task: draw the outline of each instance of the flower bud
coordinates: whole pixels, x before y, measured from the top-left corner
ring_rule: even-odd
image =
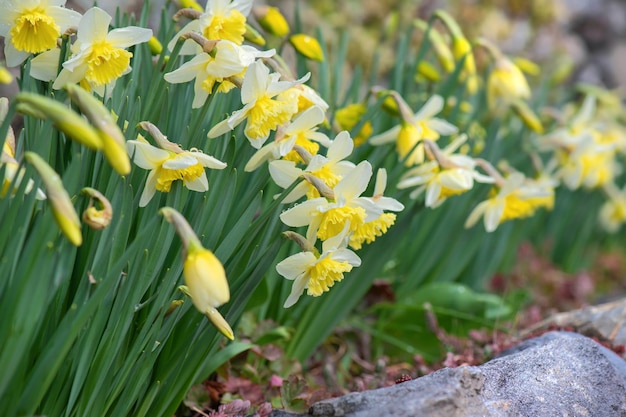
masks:
[[[105,228],[109,225],[112,218],[112,207],[108,199],[97,190],[89,187],[82,188],[82,193],[90,196],[89,204],[82,217],[84,222],[90,227],[95,230],[101,230]],[[94,204],[94,200],[96,200],[101,208],[97,208]]]
[[[290,28],[285,18],[278,8],[269,6],[258,6],[253,8],[253,14],[261,26],[266,32],[278,37],[283,37],[289,34]]]
[[[130,159],[127,152],[125,138],[110,110],[105,107],[103,103],[91,94],[75,84],[69,84],[64,87],[72,100],[79,108],[96,129],[102,145],[102,152],[113,168],[121,175],[127,175],[131,169]]]
[[[148,41],[147,43],[150,51],[152,55],[158,55],[162,53],[163,47],[160,41],[154,36],[152,36]]]
[[[302,34],[296,34],[289,37],[289,41],[297,52],[310,59],[321,62],[324,61],[324,57],[323,52],[321,46],[318,41],[314,38],[308,35]]]
[[[32,93],[26,92],[22,92],[16,95],[17,109],[21,113],[44,119],[50,120],[54,125],[58,129],[72,139],[92,149],[101,149],[103,145],[101,140],[96,130],[79,115],[68,107],[53,99]]]
[[[37,154],[32,152],[25,152],[25,160],[34,167],[40,176],[44,184],[54,219],[64,235],[74,245],[79,247],[82,243],[82,238],[80,222],[77,214],[66,190],[64,189],[62,181],[58,174]]]

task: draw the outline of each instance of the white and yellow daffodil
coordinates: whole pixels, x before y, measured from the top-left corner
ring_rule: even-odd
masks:
[[[269,165],[270,175],[276,184],[285,189],[289,187],[296,180],[306,173],[318,178],[325,183],[327,187],[332,188],[346,175],[355,168],[355,164],[344,159],[351,155],[354,148],[354,144],[347,131],[343,131],[338,134],[328,147],[326,156],[318,154],[312,157],[308,165],[304,170],[297,167],[295,161],[281,160],[272,161]],[[309,198],[315,198],[321,196],[316,188],[306,181],[299,183],[281,202],[287,204],[297,200],[306,195]]]
[[[0,36],[4,37],[6,65],[12,67],[19,65],[31,55],[41,53],[56,47],[58,38],[70,27],[78,25],[81,15],[77,12],[64,7],[66,0],[0,0]]]
[[[424,148],[422,140],[427,139],[433,141],[437,141],[441,135],[451,135],[458,131],[457,127],[442,119],[434,117],[437,114],[444,108],[444,101],[442,97],[434,94],[414,116],[402,108],[405,106],[399,106],[404,119],[401,124],[370,138],[370,143],[375,146],[393,142],[396,143],[397,152],[400,160],[405,160],[405,166],[411,166],[424,162]]]
[[[291,292],[284,304],[285,309],[295,304],[306,289],[308,295],[319,296],[330,289],[335,283],[341,281],[344,273],[349,272],[355,267],[360,266],[361,260],[354,252],[347,248],[349,225],[346,224],[341,232],[323,242],[321,255],[317,250],[301,252],[290,256],[276,265],[277,272],[285,278],[294,281]]]
[[[293,150],[294,146],[299,146],[310,154],[315,156],[319,149],[319,143],[328,148],[331,143],[330,139],[324,134],[317,131],[318,125],[324,121],[324,113],[320,107],[313,106],[297,116],[289,125],[276,134],[275,140],[259,149],[251,158],[245,167],[245,171],[252,171],[259,167],[262,163],[268,160],[275,160],[281,158],[295,162],[304,162],[297,152]]]
[[[492,232],[496,230],[498,225],[508,220],[523,218],[531,216],[539,207],[545,207],[553,190],[548,189],[543,183],[539,183],[527,182],[525,176],[518,172],[514,172],[498,184],[498,190],[493,189],[490,197],[486,200],[478,204],[470,214],[465,224],[466,228],[473,227],[482,216],[484,221],[484,225],[487,232]]]
[[[252,8],[253,0],[235,0],[231,2],[230,0],[208,0],[204,12],[197,14],[196,18],[184,26],[175,36],[167,46],[170,51],[174,49],[176,43],[182,34],[193,32],[198,33],[210,40],[226,40],[231,41],[238,45],[243,43],[246,30],[246,19]],[[191,40],[186,40],[183,45],[180,51],[180,55],[195,55],[201,51],[200,46]]]
[[[493,183],[494,179],[487,175],[480,174],[476,169],[477,164],[474,158],[461,154],[453,154],[454,151],[466,141],[467,137],[462,135],[441,151],[434,142],[424,141],[433,159],[407,171],[402,177],[397,187],[403,189],[418,186],[418,188],[411,192],[410,198],[415,199],[426,190],[425,207],[435,208],[441,205],[448,197],[461,194],[471,189],[476,181],[486,183]]]
[[[195,79],[194,90],[194,99],[192,103],[192,108],[198,108],[202,106],[213,90],[215,83],[219,84],[217,92],[228,92],[236,85],[227,79],[234,76],[242,76],[247,68],[258,58],[268,58],[275,54],[275,50],[262,51],[247,45],[240,46],[228,40],[221,40],[216,43],[215,47],[211,53],[205,52],[200,53],[177,69],[164,75],[164,79],[170,83],[184,83]]]
[[[623,189],[618,189],[613,182],[607,184],[603,187],[608,197],[608,198],[602,206],[599,213],[599,221],[601,225],[608,233],[616,233],[626,221],[626,191]]]
[[[376,238],[386,233],[388,229],[395,223],[396,217],[395,213],[382,212],[378,218],[364,223],[358,227],[350,237],[349,244],[353,249],[357,250],[361,248],[364,243],[372,243]],[[398,212],[404,210],[404,205],[395,199],[390,197],[384,196],[387,180],[387,174],[385,168],[380,168],[377,173],[373,196],[368,198],[373,203],[382,211],[389,211]]]
[[[52,87],[59,90],[69,83],[80,83],[83,88],[95,90],[98,94],[103,95],[105,87],[114,83],[117,79],[131,70],[130,61],[133,54],[125,49],[140,43],[147,42],[152,36],[152,30],[133,26],[114,29],[109,32],[109,25],[112,19],[107,12],[97,7],[93,7],[87,11],[80,21],[78,27],[77,38],[72,47],[72,57],[63,63],[63,67]]]
[[[297,102],[290,100],[282,100],[274,97],[291,87],[307,80],[310,74],[296,81],[279,81],[280,73],[270,73],[269,69],[261,62],[257,61],[249,66],[242,84],[241,97],[243,108],[232,113],[229,117],[212,128],[207,135],[210,139],[217,137],[232,130],[246,119],[244,133],[254,148],[259,149],[267,139],[271,131],[282,125],[286,124],[297,111]]]
[[[316,237],[322,240],[326,240],[340,233],[344,228],[345,224],[350,223],[350,232],[354,232],[363,224],[378,219],[383,211],[377,204],[370,199],[361,196],[367,187],[372,174],[372,167],[368,161],[362,161],[344,177],[340,180],[332,190],[333,198],[322,197],[310,199],[283,212],[280,217],[284,224],[293,227],[308,226],[307,235],[307,240],[312,241]]]
[[[224,169],[227,164],[213,157],[196,150],[185,151],[175,144],[169,141],[155,126],[148,122],[139,123],[144,129],[149,131],[159,146],[158,148],[150,144],[139,134],[138,139],[127,141],[128,152],[137,166],[150,171],[148,175],[144,189],[140,198],[139,206],[142,207],[148,204],[157,190],[163,192],[169,192],[173,181],[181,180],[188,189],[199,192],[206,192],[210,186],[204,168],[217,169]]]

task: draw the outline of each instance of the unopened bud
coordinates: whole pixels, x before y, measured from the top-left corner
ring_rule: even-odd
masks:
[[[101,230],[105,228],[109,225],[112,218],[112,206],[107,198],[97,190],[89,187],[87,187],[82,189],[82,193],[88,195],[90,199],[87,209],[83,213],[83,221],[90,227],[95,230]],[[94,200],[96,201],[99,207],[94,204]]]
[[[55,100],[36,94],[27,92],[23,92],[16,95],[15,99],[18,103],[17,110],[24,114],[50,120],[54,126],[65,134],[70,138],[92,149],[101,149],[103,145],[97,131],[78,114],[66,106]]]
[[[324,61],[324,55],[321,46],[317,40],[317,39],[305,34],[296,34],[289,37],[289,41],[297,52],[310,59],[321,62]]]
[[[278,8],[269,6],[257,6],[253,8],[253,14],[261,26],[266,32],[278,37],[284,37],[289,33],[290,29],[286,20]]]
[[[58,226],[67,239],[75,246],[80,246],[82,242],[81,228],[79,218],[68,194],[64,187],[61,179],[57,173],[38,155],[32,152],[26,152],[24,156],[27,162],[33,166],[43,181],[53,216]]]

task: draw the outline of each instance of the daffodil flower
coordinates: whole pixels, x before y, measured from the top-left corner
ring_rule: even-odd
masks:
[[[147,205],[157,190],[163,192],[170,192],[172,181],[181,180],[188,189],[199,192],[206,192],[209,186],[205,168],[216,169],[224,169],[227,164],[213,157],[196,150],[185,151],[175,144],[169,141],[155,126],[148,122],[141,122],[141,126],[150,132],[159,147],[152,146],[140,135],[137,140],[127,141],[128,152],[139,167],[150,171],[144,189],[140,198],[139,206],[143,207]]]
[[[328,111],[329,107],[328,103],[320,97],[320,95],[312,88],[304,84],[297,84],[290,88],[279,94],[278,98],[282,100],[287,100],[289,101],[294,100],[298,103],[297,114],[298,114],[314,106],[320,107],[324,112]]]
[[[350,223],[350,232],[354,232],[362,224],[378,219],[383,211],[371,200],[361,196],[367,187],[372,174],[372,167],[368,161],[362,161],[333,187],[334,199],[323,197],[311,199],[297,205],[285,211],[280,215],[280,219],[287,225],[293,227],[299,227],[308,225],[307,240],[312,241],[316,235],[320,240],[325,240],[340,233],[346,223]]]
[[[152,35],[152,30],[133,26],[109,30],[109,25],[112,19],[108,13],[98,7],[93,7],[86,12],[78,24],[77,38],[71,49],[73,53],[69,60],[63,63],[63,68],[54,83],[52,88],[59,89],[70,83],[81,83],[81,86],[93,89],[100,95],[104,95],[104,88],[131,70],[130,63],[132,53],[127,51],[126,48],[149,40]]]
[[[195,79],[194,88],[194,99],[192,103],[192,108],[200,108],[212,92],[215,83],[219,83],[218,92],[227,92],[235,86],[228,78],[234,76],[242,75],[250,64],[258,58],[269,58],[276,52],[274,50],[262,51],[247,45],[240,46],[228,40],[217,41],[214,51],[210,53],[202,52],[176,70],[164,75],[164,79],[170,83],[183,83]]]
[[[176,43],[182,34],[190,32],[195,32],[199,33],[209,40],[229,40],[240,46],[243,42],[246,29],[246,19],[252,8],[253,0],[235,0],[231,2],[230,0],[208,0],[204,12],[197,15],[196,18],[183,27],[168,44],[168,50],[173,50]],[[200,47],[194,42],[186,39],[180,51],[180,55],[194,55],[200,52]]]
[[[370,143],[375,146],[395,142],[400,161],[406,158],[405,165],[410,166],[424,162],[424,147],[421,141],[425,139],[436,141],[443,135],[451,135],[458,131],[457,127],[442,119],[434,117],[437,114],[444,108],[444,101],[442,97],[438,95],[433,95],[415,115],[408,114],[401,108],[404,120],[401,124],[370,138]]]
[[[470,214],[465,224],[466,228],[472,227],[479,219],[482,215],[484,221],[484,225],[487,232],[492,232],[496,230],[499,224],[509,220],[528,217],[532,215],[535,211],[543,202],[542,198],[549,196],[549,191],[543,186],[539,186],[538,184],[526,183],[524,175],[518,172],[514,172],[499,185],[499,191],[493,190],[490,198],[478,204]]]
[[[245,120],[247,120],[244,133],[254,148],[259,149],[269,137],[270,131],[274,130],[279,126],[286,124],[297,111],[297,103],[291,100],[272,99],[277,95],[291,87],[307,80],[310,74],[296,81],[279,81],[280,74],[276,73],[270,74],[269,70],[262,62],[256,61],[248,67],[241,89],[241,100],[245,107],[232,113],[230,117],[214,126],[208,133],[208,138],[215,138],[233,129]]]
[[[324,119],[324,114],[321,108],[313,106],[299,115],[285,128],[276,136],[274,141],[264,146],[255,153],[245,167],[245,171],[252,171],[259,167],[262,163],[268,160],[275,160],[281,158],[296,162],[304,162],[297,152],[293,150],[294,146],[299,146],[310,154],[314,155],[318,153],[320,143],[324,146],[329,147],[331,143],[330,139],[324,134],[316,131],[318,126]]]
[[[355,168],[355,164],[344,159],[351,155],[354,148],[354,144],[347,130],[339,133],[328,147],[326,156],[320,155],[319,154],[312,157],[308,165],[304,170],[297,167],[295,161],[281,160],[272,161],[269,166],[270,175],[276,184],[285,189],[289,187],[296,180],[306,173],[316,177],[323,181],[329,188],[333,188],[346,175]],[[320,196],[319,192],[309,183],[304,181],[299,184],[283,199],[282,203],[287,204],[296,201],[306,195],[309,198],[316,198]]]
[[[608,198],[601,208],[599,214],[599,221],[601,225],[608,233],[616,233],[626,221],[626,192],[622,189],[618,189],[613,182],[607,184],[603,187],[608,196]]]
[[[7,66],[12,67],[19,65],[32,54],[37,54],[55,48],[57,44],[57,39],[70,27],[77,25],[81,17],[80,13],[63,7],[67,0],[0,0],[0,7],[0,36],[4,37],[4,52]]]
[[[361,260],[354,252],[347,248],[349,225],[346,225],[340,233],[322,242],[322,254],[316,251],[304,251],[290,256],[276,265],[277,272],[286,279],[294,281],[291,292],[284,304],[285,309],[295,304],[306,289],[308,295],[319,296],[330,289],[335,283],[341,281],[344,273],[349,272],[355,267],[360,266]]]
[[[372,243],[376,238],[386,233],[388,229],[395,223],[396,216],[394,213],[382,212],[378,218],[364,223],[358,227],[350,237],[349,244],[353,249],[357,250],[361,248],[363,243]],[[387,180],[387,174],[385,168],[380,168],[377,173],[373,196],[368,198],[371,202],[381,210],[397,212],[404,210],[404,205],[395,199],[390,197],[384,196]]]
[[[471,189],[476,181],[486,183],[494,183],[494,178],[476,172],[476,160],[466,155],[452,153],[466,141],[467,136],[462,135],[441,151],[434,142],[424,141],[432,155],[433,159],[407,171],[402,177],[397,186],[400,190],[418,185],[418,188],[411,192],[410,198],[414,199],[426,190],[425,207],[435,208],[441,205],[448,197],[461,194]]]

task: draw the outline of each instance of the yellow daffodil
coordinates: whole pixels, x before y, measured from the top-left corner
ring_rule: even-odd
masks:
[[[205,168],[216,169],[224,169],[227,164],[197,150],[186,151],[168,140],[155,126],[148,122],[140,122],[141,127],[149,131],[159,146],[157,147],[151,145],[139,135],[138,140],[131,140],[127,142],[128,152],[133,158],[134,163],[142,168],[150,171],[139,203],[140,207],[146,206],[152,198],[157,190],[163,192],[169,192],[173,181],[181,180],[188,189],[199,192],[206,192],[209,186]]]
[[[476,181],[486,183],[494,183],[494,178],[476,172],[476,160],[466,155],[452,153],[466,141],[466,136],[462,135],[453,142],[442,151],[437,146],[434,142],[425,141],[431,160],[407,171],[402,177],[397,186],[400,190],[418,185],[417,190],[411,191],[410,197],[414,199],[426,190],[425,207],[435,208],[441,205],[448,197],[461,194],[471,189]]]
[[[308,226],[307,235],[307,240],[312,241],[316,237],[322,240],[326,240],[336,235],[342,231],[346,223],[350,224],[350,232],[354,232],[358,228],[365,223],[378,219],[384,211],[371,200],[361,196],[367,187],[372,174],[372,168],[368,161],[362,161],[344,177],[332,188],[333,198],[329,199],[325,197],[313,198],[297,205],[283,212],[280,217],[284,224],[293,227]]]
[[[400,101],[399,105],[403,120],[401,124],[389,130],[374,136],[370,138],[370,143],[375,146],[381,145],[395,141],[398,154],[400,160],[405,160],[405,165],[410,166],[424,162],[424,148],[422,140],[427,139],[433,141],[438,140],[441,135],[450,135],[457,132],[457,127],[442,119],[433,117],[443,109],[444,101],[442,97],[438,95],[432,96],[416,114],[411,114],[407,104],[395,92],[395,96]]]
[[[318,126],[324,119],[324,113],[320,107],[313,106],[299,115],[286,127],[277,133],[274,141],[264,146],[256,152],[245,166],[245,171],[252,171],[259,167],[262,163],[268,160],[274,160],[282,158],[296,162],[304,162],[297,152],[293,150],[294,146],[299,146],[313,156],[318,153],[320,143],[326,147],[330,146],[331,142],[329,138],[324,134],[316,131]]]
[[[351,162],[344,159],[351,155],[354,148],[354,144],[348,132],[344,131],[337,135],[335,139],[329,144],[326,156],[318,154],[312,157],[307,166],[304,170],[297,167],[294,161],[284,160],[277,160],[270,163],[269,168],[270,174],[275,183],[282,188],[286,189],[305,173],[311,175],[322,181],[327,187],[332,188],[345,176],[354,169],[355,165]],[[307,181],[304,181],[299,184],[283,199],[282,203],[288,204],[297,200],[306,195],[309,198],[316,198],[320,196],[318,190]]]
[[[12,67],[19,65],[31,54],[37,54],[56,47],[58,38],[70,27],[77,25],[81,17],[79,13],[64,7],[66,0],[1,0],[0,5],[0,36],[4,37],[4,50],[7,66]]]
[[[213,90],[215,83],[219,84],[217,92],[227,92],[235,86],[232,82],[228,81],[229,77],[242,75],[248,67],[258,58],[268,58],[274,54],[275,50],[262,51],[247,45],[240,46],[228,40],[222,40],[217,42],[212,52],[202,52],[176,70],[164,75],[166,81],[172,83],[184,83],[195,79],[194,88],[194,99],[192,103],[192,108],[198,108],[202,106]]]
[[[291,292],[284,304],[285,309],[295,304],[306,289],[308,295],[319,296],[328,291],[335,283],[342,280],[344,273],[349,272],[355,267],[360,266],[361,260],[354,252],[347,248],[349,225],[346,225],[341,232],[323,242],[321,255],[317,250],[305,251],[290,256],[276,265],[277,272],[285,278],[294,281]]]
[[[310,74],[296,81],[279,81],[280,75],[276,73],[270,74],[269,69],[261,62],[257,61],[249,66],[242,84],[241,97],[244,107],[232,113],[230,117],[213,127],[206,136],[210,138],[218,137],[231,130],[241,123],[246,120],[244,133],[253,147],[259,149],[267,139],[271,131],[282,125],[286,124],[297,111],[297,103],[292,100],[273,99],[277,95],[291,87],[307,80]]]
[[[184,217],[177,211],[170,207],[164,207],[160,211],[167,221],[173,224],[183,243],[185,249],[183,267],[183,274],[187,292],[194,305],[201,313],[205,314],[221,333],[233,341],[234,337],[232,329],[216,308],[230,301],[230,291],[224,268],[218,258],[209,250],[203,247],[200,241]]]
[[[626,191],[622,189],[618,189],[613,182],[605,184],[604,189],[607,194],[608,198],[602,206],[599,213],[599,221],[601,225],[608,233],[616,233],[626,221]]]
[[[78,27],[77,38],[72,47],[72,57],[63,63],[63,68],[54,83],[52,88],[59,89],[70,83],[80,83],[84,88],[93,89],[100,95],[104,95],[104,88],[131,70],[130,61],[132,54],[126,48],[149,40],[152,36],[152,30],[133,26],[109,30],[109,25],[112,19],[108,13],[96,6],[87,11],[80,21]]]
[[[176,35],[168,45],[169,51],[173,50],[176,43],[182,34],[193,32],[199,33],[209,40],[229,40],[240,46],[243,42],[246,31],[246,19],[252,8],[253,0],[235,0],[231,2],[230,0],[208,0],[204,12],[200,13],[192,14],[193,20],[184,26]],[[194,55],[200,52],[200,47],[191,40],[186,40],[183,45],[180,51],[180,55]]]
[[[376,238],[386,233],[388,229],[395,223],[396,216],[394,213],[382,212],[377,219],[366,222],[359,226],[350,237],[349,244],[353,249],[357,250],[361,248],[364,243],[372,243]],[[391,211],[398,212],[404,210],[404,205],[392,198],[384,195],[387,181],[387,174],[385,169],[381,168],[377,172],[376,180],[374,190],[374,196],[365,198],[369,200],[382,211]]]
[[[499,224],[509,220],[523,218],[532,216],[536,209],[543,206],[544,201],[542,197],[548,197],[551,192],[544,187],[531,183],[527,183],[523,174],[517,172],[512,174],[504,180],[496,183],[499,189],[493,189],[489,198],[476,206],[469,216],[465,224],[466,228],[472,227],[482,216],[484,221],[484,225],[487,232],[492,232],[496,230]]]

